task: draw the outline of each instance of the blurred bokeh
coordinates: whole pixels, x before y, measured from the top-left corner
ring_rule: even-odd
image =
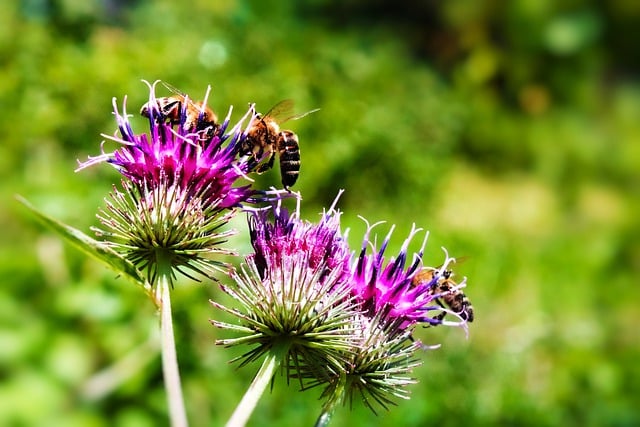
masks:
[[[375,415],[358,403],[337,411],[332,426],[640,426],[640,51],[637,45],[640,3],[632,0],[486,1],[465,0],[388,2],[383,0],[243,1],[20,0],[0,4],[0,193],[3,201],[0,216],[0,426],[155,426],[168,424],[156,336],[157,316],[141,292],[37,225],[13,197],[18,192],[48,214],[87,232],[113,183],[120,181],[116,172],[104,165],[74,174],[77,160],[100,152],[101,133],[114,133],[111,98],[126,99],[134,114],[148,95],[141,79],[166,81],[197,98],[212,84],[211,106],[223,114],[234,104],[236,119],[251,101],[264,111],[283,98],[294,98],[298,112],[321,110],[289,125],[300,136],[303,164],[297,188],[303,195],[302,216],[314,221],[342,187],[346,190],[339,204],[352,246],[359,246],[364,224],[357,216],[398,225],[390,250],[397,251],[413,222],[431,232],[426,261],[435,266],[443,260],[442,246],[467,260],[456,267],[458,276],[468,276],[467,293],[477,312],[468,340],[458,329],[435,328],[419,330],[422,341],[443,344],[441,349],[425,353],[410,400]],[[227,363],[239,351],[213,346],[222,333],[210,326],[208,319],[224,317],[209,306],[208,298],[222,298],[215,284],[184,281],[173,292],[179,358],[192,426],[224,425],[258,367],[238,368]],[[264,396],[249,424],[255,426],[311,426],[320,411],[319,390],[303,392],[279,378],[272,393]],[[259,186],[280,185],[276,170],[258,177]],[[242,254],[250,251],[242,233],[232,242]],[[145,121],[134,117],[141,133]],[[244,231],[243,217],[234,226]],[[96,375],[115,366],[106,377]]]

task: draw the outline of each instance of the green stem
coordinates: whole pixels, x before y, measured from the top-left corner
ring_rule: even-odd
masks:
[[[170,260],[158,254],[158,263],[159,281],[158,285],[160,289],[161,313],[160,325],[162,345],[162,361],[164,381],[169,408],[170,420],[171,427],[187,427],[188,425],[181,384],[176,351],[173,327],[170,296],[171,282],[171,267]]]
[[[290,346],[288,341],[279,345],[275,345],[267,355],[260,369],[254,378],[251,384],[229,420],[226,424],[226,427],[244,427],[264,391],[274,376],[277,369],[283,361]]]
[[[343,398],[346,385],[346,374],[342,373],[336,385],[328,399],[323,406],[322,411],[313,427],[326,427],[331,420],[337,406],[341,403]]]

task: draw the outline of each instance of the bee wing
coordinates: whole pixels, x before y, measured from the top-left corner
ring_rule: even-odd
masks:
[[[166,82],[162,81],[162,83],[168,90],[182,98],[182,100],[187,100],[190,105],[195,108],[199,110],[200,110],[200,108],[193,100],[189,95],[170,84]]]
[[[188,95],[170,84],[166,82],[162,81],[163,86],[173,93],[182,97],[187,97]]]
[[[263,117],[268,117],[278,122],[284,122],[283,117],[290,114],[293,110],[294,105],[294,101],[290,99],[287,99],[280,101],[273,106]]]
[[[294,107],[294,101],[290,99],[286,99],[279,102],[272,107],[264,116],[270,118],[281,124],[290,120],[297,120],[302,118],[312,113],[319,111],[319,108],[308,111],[304,113],[291,115]]]
[[[465,255],[460,257],[454,258],[454,262],[457,264],[460,264],[466,262],[470,257],[469,255]]]

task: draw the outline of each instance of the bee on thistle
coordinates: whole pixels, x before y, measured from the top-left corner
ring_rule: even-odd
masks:
[[[436,298],[434,299],[441,307],[450,309],[453,313],[469,323],[473,322],[474,318],[474,310],[470,301],[461,289],[461,286],[452,280],[453,273],[452,270],[444,270],[431,267],[425,267],[417,273],[416,273],[412,280],[412,285],[417,287],[426,285],[430,286],[431,292]],[[443,311],[433,319],[442,321],[448,312]]]
[[[286,190],[295,184],[299,176],[301,161],[298,136],[290,130],[281,130],[279,125],[287,121],[299,119],[318,110],[312,110],[302,114],[286,117],[293,110],[293,100],[283,100],[270,109],[265,115],[257,114],[247,131],[246,139],[240,146],[240,154],[244,156],[250,156],[257,166],[256,173],[262,173],[272,168],[277,153],[279,160],[282,184]]]
[[[179,125],[185,133],[193,133],[202,132],[204,140],[210,140],[216,133],[219,125],[217,116],[211,108],[207,106],[207,95],[204,101],[193,101],[184,93],[165,82],[162,84],[174,94],[172,96],[156,98],[154,104],[150,101],[144,104],[139,111],[141,115],[150,119],[167,123],[174,126]]]
[[[238,208],[268,199],[280,198],[278,192],[267,193],[253,189],[245,179],[251,168],[249,160],[237,157],[237,152],[246,139],[242,124],[254,119],[255,111],[252,106],[236,125],[230,126],[231,109],[222,123],[201,108],[196,118],[193,104],[186,101],[186,97],[156,98],[154,90],[157,83],[149,84],[149,99],[143,108],[143,115],[149,119],[150,133],[137,134],[133,130],[126,109],[126,97],[121,113],[113,100],[119,135],[112,136],[102,135],[121,146],[112,152],[105,152],[80,164],[78,170],[103,162],[109,163],[123,175],[123,192],[115,189],[99,217],[105,229],[95,229],[111,245],[142,270],[147,270],[151,282],[157,277],[158,253],[166,254],[173,270],[191,277],[189,272],[210,275],[212,270],[227,270],[227,264],[209,255],[213,253],[228,254],[234,252],[221,246],[233,231],[224,231],[221,227],[230,220]],[[201,144],[203,132],[207,133],[207,144]],[[176,131],[173,127],[178,123],[183,125]]]

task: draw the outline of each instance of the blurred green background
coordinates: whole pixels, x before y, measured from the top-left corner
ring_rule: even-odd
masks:
[[[456,271],[469,278],[467,292],[477,312],[468,340],[457,329],[439,328],[418,331],[425,343],[443,343],[442,349],[425,353],[410,400],[376,416],[360,404],[337,411],[332,426],[640,426],[640,243],[640,51],[637,46],[640,3],[633,1],[516,0],[509,2],[467,0],[386,2],[381,0],[229,1],[21,0],[0,4],[0,130],[0,189],[2,197],[0,255],[0,426],[155,426],[168,424],[156,336],[157,316],[141,292],[39,226],[12,197],[18,192],[49,214],[87,232],[118,174],[105,164],[75,174],[76,160],[99,153],[100,134],[114,132],[111,98],[128,96],[129,110],[135,113],[148,94],[140,79],[167,81],[197,98],[212,84],[211,104],[222,116],[232,104],[237,119],[251,101],[264,111],[283,98],[295,99],[297,111],[322,110],[289,125],[300,137],[303,162],[297,189],[303,193],[303,216],[314,221],[341,188],[347,189],[339,204],[353,247],[359,247],[364,225],[356,216],[398,224],[391,250],[398,250],[413,222],[431,231],[426,263],[437,265],[444,259],[440,246],[467,260]],[[224,319],[206,300],[223,297],[214,284],[184,281],[173,292],[178,349],[189,416],[193,426],[224,425],[258,367],[238,369],[226,362],[239,352],[214,346],[214,339],[227,336],[209,325],[209,318]],[[264,395],[249,426],[312,425],[320,410],[319,389],[302,393],[279,377],[271,394]],[[96,374],[115,365],[124,381],[111,384]],[[259,186],[279,185],[278,170],[260,176]],[[250,251],[242,234],[231,242],[244,255]],[[144,120],[134,117],[139,133],[145,130]],[[244,231],[244,218],[238,217],[235,226]]]

